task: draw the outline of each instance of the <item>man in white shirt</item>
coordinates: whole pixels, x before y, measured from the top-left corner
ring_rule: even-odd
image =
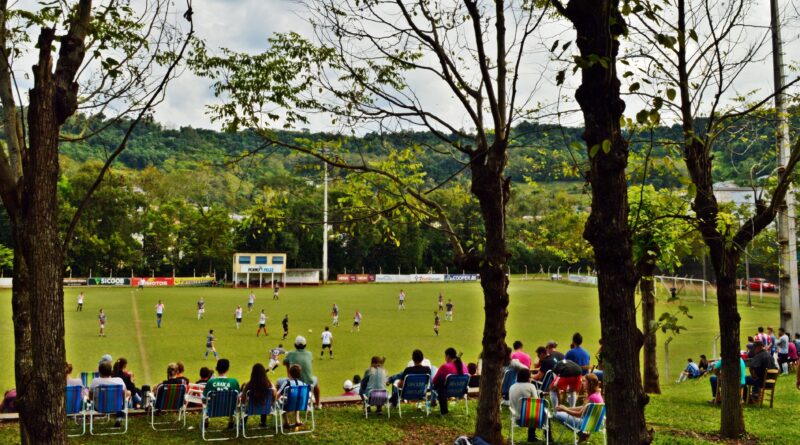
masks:
[[[512,421],[517,421],[520,415],[520,403],[523,398],[534,399],[539,398],[539,394],[537,388],[530,382],[531,378],[530,370],[526,368],[522,368],[517,373],[516,383],[511,386],[509,390],[509,407],[512,417]],[[535,431],[537,426],[531,425],[528,429],[528,442],[537,442]]]
[[[260,315],[259,327],[257,333],[257,337],[259,336],[262,329],[266,337],[268,334],[267,335],[266,325],[266,321],[267,317],[263,308]]]
[[[332,334],[329,330],[329,326],[326,326],[323,333],[321,334],[322,344],[322,349],[320,355],[321,359],[324,355],[324,350],[327,348],[329,351],[329,355],[331,359],[333,358],[332,341]]]
[[[157,323],[157,327],[160,328],[164,310],[165,306],[160,299],[158,302],[156,306]]]

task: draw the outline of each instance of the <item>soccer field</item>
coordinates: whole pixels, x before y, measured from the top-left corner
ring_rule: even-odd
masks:
[[[167,363],[183,360],[189,379],[196,380],[200,366],[214,367],[214,358],[204,359],[206,333],[214,328],[218,353],[231,361],[231,376],[246,382],[251,367],[255,362],[268,363],[268,350],[281,343],[290,350],[296,335],[305,335],[314,358],[314,374],[319,377],[323,395],[339,395],[343,381],[363,373],[373,355],[386,356],[386,369],[391,373],[402,371],[413,349],[419,348],[437,366],[443,362],[443,351],[451,346],[462,352],[465,363],[477,361],[483,324],[481,287],[476,283],[329,285],[325,287],[282,288],[279,301],[272,300],[272,289],[255,289],[256,303],[251,313],[246,312],[248,290],[208,288],[149,288],[142,290],[111,288],[65,288],[65,305],[67,357],[77,372],[95,370],[102,354],[127,358],[137,386],[157,383],[165,378]],[[529,353],[549,340],[557,340],[563,352],[568,349],[572,334],[577,331],[583,334],[585,347],[594,355],[600,333],[596,288],[544,281],[513,280],[509,290],[511,297],[508,325],[508,343],[520,339]],[[671,379],[684,367],[687,356],[695,358],[703,352],[711,358],[713,339],[717,332],[716,304],[688,301],[692,319],[681,319],[687,329],[670,342]],[[13,332],[11,322],[10,290],[3,290],[0,296],[0,334],[0,389],[13,388]],[[742,307],[742,332],[745,337],[759,325],[775,325],[778,321],[778,303],[776,298],[767,298],[753,308]],[[335,359],[319,359],[321,330],[331,323],[331,306],[336,302],[340,309],[340,327],[332,328]],[[439,290],[455,303],[454,322],[443,321],[438,338],[432,329]],[[261,308],[266,309],[268,336],[255,337]],[[101,307],[107,314],[106,337],[99,337],[97,315]],[[155,305],[160,298],[166,305],[161,329],[156,327]],[[353,314],[357,309],[363,313],[361,332],[351,332]],[[236,329],[234,313],[237,303],[245,309],[241,329]],[[201,295],[206,303],[205,319],[197,320],[196,302]],[[87,294],[83,312],[76,312],[76,297],[81,289]],[[282,342],[281,318],[289,314],[289,337]],[[405,289],[407,311],[397,311],[398,292]],[[663,374],[663,342],[668,335],[659,333],[659,368]],[[658,313],[677,310],[677,306],[659,304]],[[284,367],[269,376],[273,380],[286,375]]]

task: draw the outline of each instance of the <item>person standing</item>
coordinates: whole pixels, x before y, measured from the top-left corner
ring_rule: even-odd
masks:
[[[356,310],[354,317],[353,325],[351,329],[351,332],[355,331],[360,332],[360,326],[362,319],[362,315],[360,311]]]
[[[99,311],[98,319],[99,321],[100,328],[99,332],[99,336],[104,337],[105,335],[104,331],[106,322],[106,315],[103,310],[102,307]]]
[[[283,337],[281,338],[285,340],[288,335],[289,329],[289,323],[288,314],[286,314],[282,321],[283,333]]]
[[[197,303],[198,315],[197,314],[198,320],[199,320],[203,318],[205,310],[204,305],[205,307],[205,303],[203,297],[201,296]]]
[[[445,319],[449,321],[453,321],[453,310],[454,304],[452,303],[452,299],[448,299],[448,301],[446,307]]]
[[[434,311],[435,318],[434,323],[434,331],[437,337],[438,335],[439,337],[439,330],[441,322],[438,311]]]
[[[333,319],[331,324],[335,327],[339,327],[339,320],[338,322],[339,314],[339,310],[338,306],[334,303],[333,305],[331,314]]]
[[[321,336],[322,343],[322,347],[320,355],[320,358],[323,358],[325,349],[329,350],[330,359],[333,359],[332,340],[332,334],[329,330],[329,326],[326,326]]]
[[[401,288],[399,295],[399,299],[398,310],[405,310],[405,298],[406,296],[403,290]]]
[[[218,360],[218,355],[215,346],[215,337],[213,333],[213,329],[211,329],[207,335],[206,344],[206,348],[205,357],[207,360],[209,352],[213,352],[214,358]]]
[[[565,358],[574,362],[580,366],[583,370],[582,375],[586,375],[590,368],[590,355],[588,351],[582,347],[583,338],[581,334],[576,332],[573,336],[571,348],[566,354]]]
[[[789,344],[790,340],[784,328],[779,328],[779,333],[778,338],[776,342],[776,347],[778,358],[778,366],[781,371],[782,375],[789,375]]]
[[[443,301],[444,301],[442,292],[440,290],[438,297],[438,311],[441,312],[444,310],[444,305]]]
[[[262,329],[267,337],[266,323],[267,315],[266,317],[265,311],[263,308],[260,315],[259,327],[257,333],[257,337],[259,336]]]
[[[274,285],[273,292],[273,300],[279,300],[279,291],[280,289],[278,284],[277,281]]]
[[[82,292],[80,292],[77,299],[77,309],[75,309],[79,312],[81,312],[83,307],[84,301],[84,293]]]
[[[242,316],[243,310],[241,306],[242,305],[237,305],[237,307],[235,310],[235,320],[237,329],[239,329],[242,320]]]
[[[156,309],[157,323],[157,327],[160,328],[161,326],[162,319],[165,306],[161,300],[158,300],[158,302],[155,307]]]
[[[255,299],[255,295],[253,291],[252,290],[248,297],[248,312],[251,312],[254,305]]]

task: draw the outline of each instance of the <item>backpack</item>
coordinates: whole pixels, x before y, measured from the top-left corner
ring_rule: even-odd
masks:
[[[557,363],[554,368],[553,371],[555,374],[561,377],[574,377],[581,376],[583,372],[582,367],[576,363],[570,360],[564,360]]]

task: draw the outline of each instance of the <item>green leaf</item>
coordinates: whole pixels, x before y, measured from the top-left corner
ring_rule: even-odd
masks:
[[[666,91],[667,98],[671,101],[675,99],[676,95],[676,90],[672,88],[668,88]]]
[[[600,148],[601,148],[599,144],[598,144],[591,146],[589,154],[590,158],[594,158],[597,153],[599,152]]]
[[[603,152],[607,154],[610,153],[611,149],[611,141],[612,140],[606,139],[602,142],[602,148]]]
[[[635,82],[629,86],[629,92],[633,93],[634,92],[640,89],[640,84],[639,82]]]

